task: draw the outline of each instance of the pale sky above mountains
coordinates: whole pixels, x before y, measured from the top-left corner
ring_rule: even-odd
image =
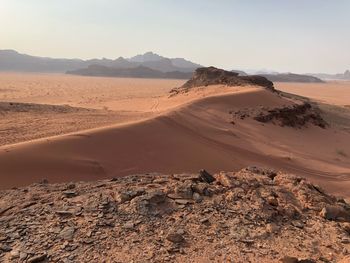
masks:
[[[182,57],[204,65],[212,65],[229,69],[267,69],[300,73],[311,72],[327,72],[331,73],[342,72],[350,67],[350,1],[346,0],[331,1],[327,0],[223,0],[219,1],[207,0],[153,0],[149,1],[133,0],[16,0],[0,0],[0,49],[14,49],[22,53],[41,56],[73,58],[97,58],[101,57],[116,58],[120,56],[128,57],[148,51],[152,51],[167,57]]]

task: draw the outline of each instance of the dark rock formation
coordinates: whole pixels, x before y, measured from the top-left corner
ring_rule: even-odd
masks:
[[[185,83],[182,87],[173,89],[171,92],[172,93],[188,92],[191,88],[204,86],[215,85],[240,86],[253,85],[261,86],[269,90],[274,91],[273,83],[265,78],[261,76],[239,76],[239,74],[231,71],[227,71],[213,67],[206,67],[202,68],[198,68],[195,72],[190,80]]]
[[[299,104],[287,107],[271,109],[266,112],[262,112],[258,115],[253,118],[260,122],[275,122],[282,126],[286,126],[299,128],[304,126],[308,123],[311,123],[322,128],[326,128],[327,124],[323,119],[320,114],[318,110],[312,107],[310,103],[304,103],[299,105]]]

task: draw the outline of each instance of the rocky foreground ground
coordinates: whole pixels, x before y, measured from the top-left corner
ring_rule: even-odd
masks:
[[[347,256],[350,251],[350,205],[343,200],[326,194],[323,190],[304,179],[292,175],[256,167],[250,167],[237,172],[222,172],[213,176],[205,171],[195,174],[180,174],[170,175],[152,174],[138,175],[95,182],[85,182],[61,184],[51,184],[44,182],[22,188],[0,191],[0,262],[286,262],[350,262]]]

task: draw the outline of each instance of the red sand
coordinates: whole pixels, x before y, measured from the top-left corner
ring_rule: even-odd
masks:
[[[215,172],[222,170],[236,170],[249,165],[262,165],[293,172],[307,177],[333,192],[350,197],[350,161],[348,157],[337,154],[339,150],[350,154],[350,146],[349,133],[332,129],[323,129],[312,126],[302,129],[298,129],[276,126],[272,124],[262,124],[253,120],[238,121],[235,126],[230,123],[229,111],[247,107],[267,106],[275,107],[292,103],[291,102],[267,91],[257,88],[233,88],[219,94],[197,91],[174,99],[164,98],[159,100],[157,108],[162,114],[156,117],[140,122],[93,130],[0,148],[0,188],[24,185],[46,179],[52,182],[90,180],[148,172],[176,173],[181,172],[195,172],[202,168]]]

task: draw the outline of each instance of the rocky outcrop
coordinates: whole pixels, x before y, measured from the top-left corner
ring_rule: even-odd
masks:
[[[202,68],[198,68],[195,72],[190,80],[188,81],[181,87],[171,90],[171,93],[175,94],[177,93],[188,92],[191,88],[198,87],[213,85],[241,86],[254,85],[263,87],[269,90],[274,91],[273,83],[265,78],[261,76],[240,76],[239,73],[224,70],[213,67],[206,67]]]
[[[282,126],[286,126],[299,128],[304,127],[307,123],[311,123],[322,128],[326,128],[327,124],[320,115],[319,111],[312,107],[310,103],[305,103],[301,104],[297,104],[292,106],[280,108],[271,109],[266,112],[262,112],[258,115],[253,118],[260,122],[266,123],[267,122],[274,122]]]
[[[23,188],[0,191],[0,262],[208,262],[281,262],[337,262],[347,257],[350,250],[350,206],[344,200],[325,193],[321,188],[300,177],[268,169],[252,166],[237,172],[221,172],[213,175],[204,170],[197,174],[175,174],[171,175],[153,174],[137,175],[94,182],[85,182],[58,184],[39,183]]]
[[[328,125],[326,121],[322,117],[319,109],[307,102],[302,103],[278,108],[267,108],[263,107],[259,108],[246,108],[241,110],[235,111],[231,111],[230,114],[232,114],[233,119],[240,119],[243,120],[250,117],[257,121],[264,123],[272,123],[276,125],[297,128],[301,128],[311,124],[325,129]],[[236,122],[233,120],[232,123]]]

